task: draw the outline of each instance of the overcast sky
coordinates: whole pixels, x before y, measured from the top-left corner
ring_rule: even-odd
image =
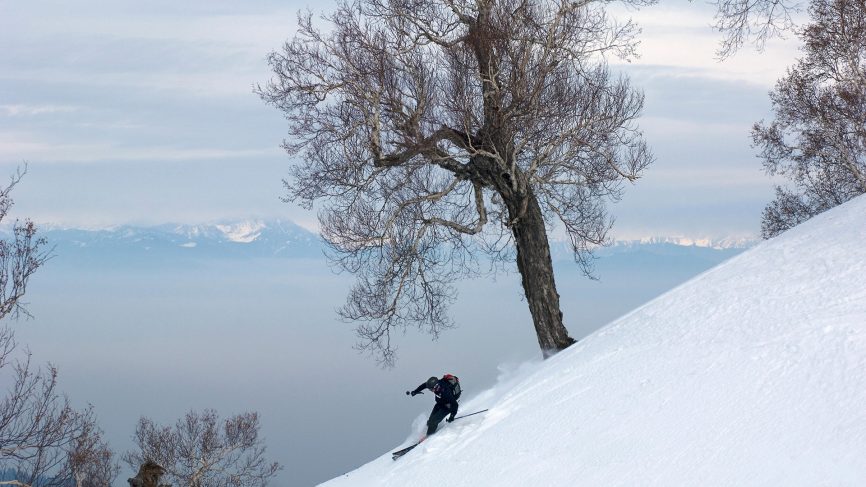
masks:
[[[113,0],[37,0],[27,2],[0,0],[0,175],[10,173],[25,160],[29,163],[29,174],[15,192],[17,214],[44,223],[97,226],[126,223],[202,222],[243,218],[287,218],[309,227],[314,226],[314,215],[278,201],[290,161],[278,146],[287,130],[281,115],[254,96],[251,86],[269,78],[265,56],[292,35],[297,12],[308,2],[290,1],[231,2],[218,0],[128,2]],[[646,110],[641,125],[658,161],[613,209],[615,238],[679,235],[694,237],[748,236],[758,234],[760,211],[771,196],[772,182],[763,174],[749,142],[749,126],[768,115],[768,91],[796,56],[795,42],[775,42],[762,54],[747,50],[722,64],[713,59],[719,36],[709,27],[713,11],[704,4],[665,2],[640,12],[630,12],[644,28],[641,58],[623,68],[646,94]],[[330,2],[313,7],[319,11],[330,7]]]

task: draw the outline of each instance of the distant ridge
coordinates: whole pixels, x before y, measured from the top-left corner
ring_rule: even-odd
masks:
[[[717,249],[747,249],[759,243],[759,239],[751,237],[700,238],[687,237],[683,236],[656,236],[632,240],[621,240],[615,241],[614,246],[628,246],[645,245],[666,244]]]
[[[235,222],[227,222],[191,225],[181,224],[166,224],[154,226],[142,226],[124,225],[100,229],[63,228],[54,226],[41,227],[40,233],[54,248],[58,258],[70,257],[112,261],[120,259],[135,261],[136,257],[159,257],[163,259],[186,257],[302,257],[321,256],[322,249],[320,236],[289,221],[277,221],[246,220]]]
[[[324,248],[323,239],[317,234],[290,221],[276,220],[249,219],[197,224],[169,223],[151,226],[123,225],[95,229],[40,225],[39,232],[56,250],[58,256],[114,260],[156,256],[166,259],[196,257],[278,257],[282,258],[305,257],[321,258]],[[737,253],[756,244],[756,239],[736,237],[717,239],[676,236],[660,236],[616,241],[609,246],[596,249],[597,256],[638,252],[667,253],[724,251]],[[574,259],[569,242],[553,240],[550,245],[554,261],[566,261]]]
[[[317,232],[306,229],[291,221],[277,220],[248,219],[195,224],[168,223],[155,225],[119,225],[96,228],[65,226],[53,224],[37,224],[44,233],[57,234],[61,232],[89,232],[93,234],[125,232],[157,232],[187,237],[191,242],[200,239],[227,241],[241,243],[250,243],[275,232],[319,240]],[[637,239],[615,239],[611,247],[622,247],[664,244],[722,249],[748,249],[761,241],[755,237],[732,236],[719,238],[686,236],[666,236],[661,235],[644,237]],[[566,246],[567,242],[563,240],[552,240],[551,244]]]

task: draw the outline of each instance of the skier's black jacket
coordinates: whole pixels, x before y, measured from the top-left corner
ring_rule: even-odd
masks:
[[[439,379],[432,389],[435,395],[435,401],[437,406],[445,408],[450,412],[452,419],[457,413],[459,405],[453,394],[453,390],[451,385],[446,379]],[[426,382],[418,386],[413,392],[416,394],[427,388]]]

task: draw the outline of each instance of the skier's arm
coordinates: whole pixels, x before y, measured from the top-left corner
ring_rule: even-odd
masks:
[[[413,390],[411,395],[413,395],[413,396],[417,394],[422,393],[423,390],[426,389],[426,382],[420,385],[415,389]]]

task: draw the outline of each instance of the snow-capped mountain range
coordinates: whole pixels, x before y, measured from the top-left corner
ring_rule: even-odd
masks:
[[[81,252],[115,250],[150,252],[179,252],[183,255],[200,255],[226,252],[230,255],[269,256],[290,257],[320,255],[323,243],[319,235],[292,222],[286,221],[243,220],[234,222],[222,222],[202,224],[166,224],[155,226],[142,226],[126,225],[96,229],[73,228],[48,225],[40,226],[40,234],[59,250]],[[652,247],[664,247],[671,246],[721,250],[744,249],[756,244],[755,240],[747,238],[733,238],[719,239],[680,237],[649,237],[644,239],[615,241],[611,246],[599,250],[600,255],[625,252]],[[571,251],[568,242],[553,240],[551,244],[554,260],[570,259]]]
[[[744,249],[752,247],[760,241],[754,237],[729,237],[721,238],[699,237],[673,236],[656,236],[632,240],[618,240],[614,242],[613,246],[618,247],[632,247],[644,245],[664,245],[666,244],[680,246],[708,248],[716,249],[720,250],[725,249]]]
[[[305,257],[321,255],[321,241],[318,235],[291,222],[250,220],[246,221],[194,225],[176,224],[167,224],[150,227],[126,225],[100,229],[65,228],[54,226],[41,226],[40,233],[55,249],[54,253],[61,257],[65,255],[86,256],[124,255],[135,254],[141,255],[215,257],[227,256],[266,257]]]

